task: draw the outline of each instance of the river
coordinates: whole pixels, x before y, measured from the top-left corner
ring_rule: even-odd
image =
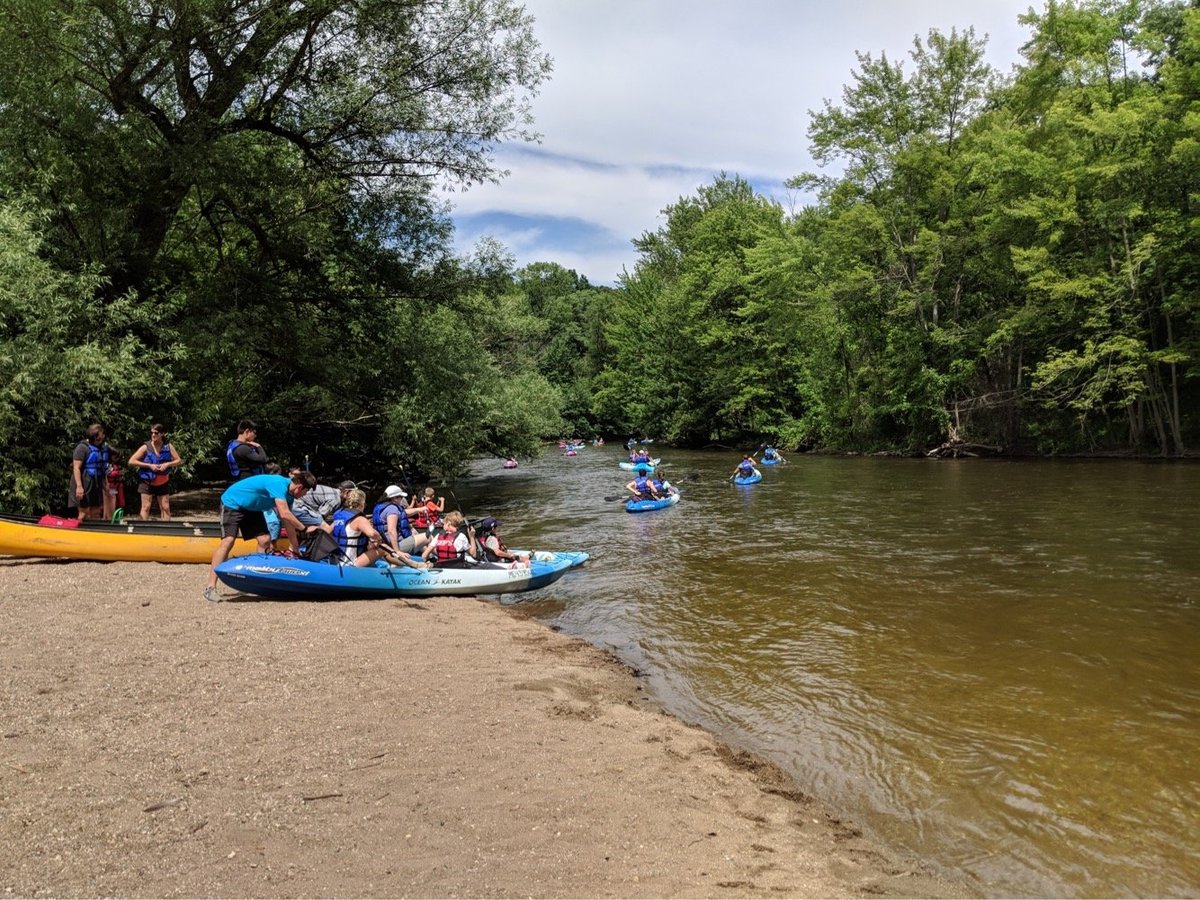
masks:
[[[609,650],[645,675],[649,691],[664,708],[782,766],[808,791],[882,841],[911,852],[990,896],[1197,896],[1200,886],[1200,466],[1126,461],[950,461],[793,455],[786,466],[765,467],[761,484],[738,488],[726,480],[739,458],[735,452],[661,450],[668,474],[681,487],[682,502],[667,510],[631,515],[615,500],[630,475],[617,469],[624,448],[609,444],[566,459],[557,449],[507,472],[497,460],[483,460],[447,494],[448,507],[502,518],[508,545],[588,550],[593,560],[555,585],[520,601],[550,625]]]

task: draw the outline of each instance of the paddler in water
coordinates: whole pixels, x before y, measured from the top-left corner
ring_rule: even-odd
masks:
[[[755,467],[755,461],[750,454],[745,454],[743,458],[735,468],[730,478],[740,476],[744,478],[752,477],[757,471]]]
[[[626,489],[633,494],[635,499],[642,500],[655,500],[662,499],[649,475],[643,471],[638,473],[635,478],[626,485]]]

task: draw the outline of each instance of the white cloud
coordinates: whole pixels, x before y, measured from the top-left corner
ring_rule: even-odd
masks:
[[[632,239],[659,226],[661,209],[724,171],[770,186],[815,167],[807,153],[808,112],[822,107],[825,98],[838,102],[856,64],[855,50],[906,60],[914,35],[974,26],[977,35],[989,34],[989,61],[1004,73],[1018,61],[1018,48],[1027,35],[1016,19],[1028,6],[1027,0],[856,0],[836,5],[805,0],[603,0],[524,0],[544,49],[555,58],[555,73],[533,105],[538,129],[543,135],[542,152],[501,151],[501,165],[513,173],[499,185],[485,185],[452,197],[460,224],[460,245],[473,242],[481,218],[491,213],[525,217],[540,223],[520,232],[521,246],[509,245],[521,264],[541,259],[562,262],[597,283],[611,283],[623,265],[633,267]],[[591,223],[606,239],[589,241],[581,228],[556,229],[546,224],[551,219]]]

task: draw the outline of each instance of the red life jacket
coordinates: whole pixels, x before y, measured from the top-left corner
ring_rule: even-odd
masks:
[[[419,511],[412,517],[412,525],[419,529],[424,529],[431,525],[435,525],[440,521],[440,517],[437,507],[437,501],[430,500],[423,503]]]
[[[455,541],[458,535],[457,531],[451,532],[443,531],[435,538],[435,553],[436,559],[439,564],[451,563],[460,559],[460,553],[455,547]]]

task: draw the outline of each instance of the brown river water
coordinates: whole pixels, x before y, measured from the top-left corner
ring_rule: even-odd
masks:
[[[625,449],[612,443],[566,458],[556,449],[507,472],[498,460],[482,460],[446,494],[448,509],[459,505],[470,516],[497,515],[509,546],[587,550],[594,556],[584,568],[538,593],[516,598],[549,624],[607,649],[645,675],[650,692],[665,708],[781,765],[808,791],[879,839],[913,853],[991,896],[1200,896],[1200,468],[1198,464],[1119,461],[949,461],[792,455],[787,465],[763,468],[763,482],[746,488],[727,483],[739,453],[656,448],[682,492],[679,505],[635,515],[605,498],[620,494],[630,474],[617,469]]]

